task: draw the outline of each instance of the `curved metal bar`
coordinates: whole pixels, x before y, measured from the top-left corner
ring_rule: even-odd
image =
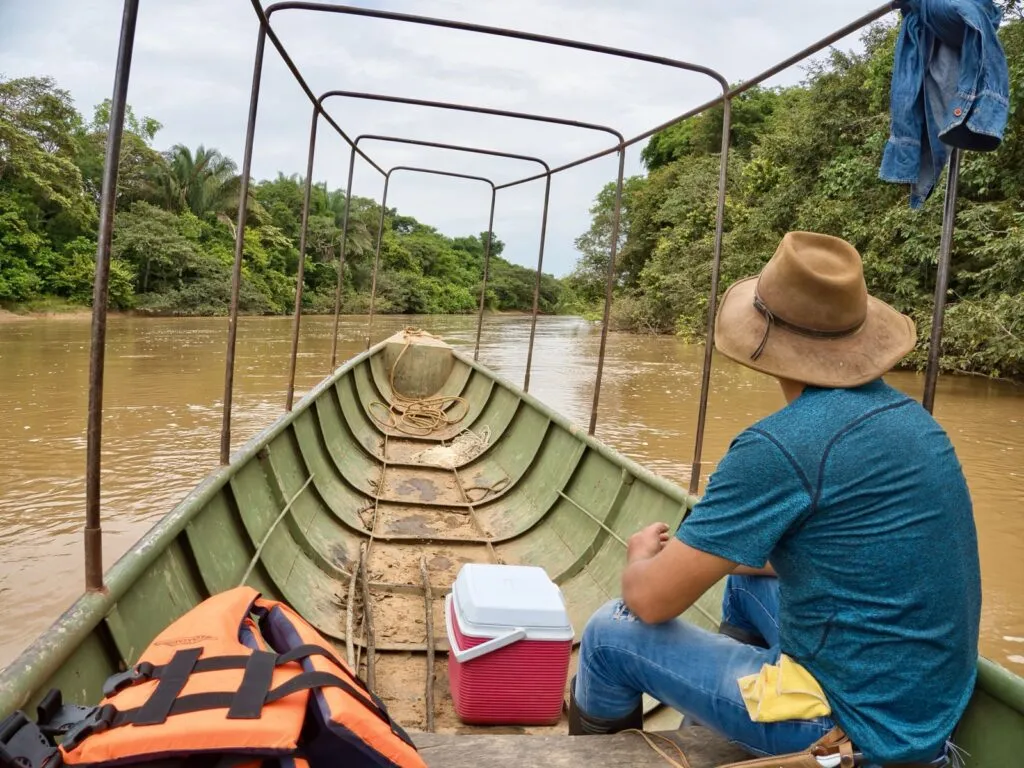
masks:
[[[511,159],[516,159],[538,163],[547,170],[550,166],[543,160],[534,156],[466,146],[372,134],[359,135],[354,141],[357,146],[361,140],[376,140],[472,153]],[[539,302],[540,272],[543,261],[550,192],[550,175],[545,175],[545,190],[537,271],[534,296],[530,340],[528,348],[524,387],[524,392],[528,390],[534,340]],[[478,359],[479,347],[482,330],[485,292],[488,275],[491,241],[493,234],[493,219],[496,188],[492,192],[491,216],[488,229],[489,234],[485,252],[484,276],[482,284],[474,359]],[[383,209],[378,233],[380,238],[383,228]],[[371,320],[372,322],[373,303],[371,298]],[[375,263],[374,281],[376,277],[376,261]],[[385,183],[385,195],[388,188]],[[378,238],[378,254],[380,245]]]
[[[319,99],[321,105],[330,97],[340,97],[379,101],[450,110],[533,121],[601,132],[613,135],[621,142],[624,137],[619,131],[606,125],[572,120],[557,117],[453,103],[346,90],[334,90],[323,93]],[[544,162],[545,173],[534,176],[531,180],[545,179],[545,193],[537,271],[535,279],[533,308],[531,314],[531,327],[524,378],[524,391],[528,391],[529,387],[539,308],[539,297],[550,195],[551,174],[549,166]],[[339,282],[335,314],[335,329],[332,344],[332,370],[335,366],[338,326],[338,314],[340,310],[340,286]],[[353,143],[353,155],[350,159],[348,195],[351,196],[351,177],[354,159],[354,153],[359,141],[365,137],[359,136]],[[536,158],[509,153],[502,153],[498,155],[543,162]],[[468,150],[466,148],[432,143],[427,146],[439,146],[443,148]],[[347,217],[342,234],[343,242],[347,235]],[[495,187],[501,189],[520,182]],[[344,249],[340,258],[344,260]]]
[[[354,139],[352,153],[350,157],[348,186],[346,194],[346,210],[342,233],[342,247],[341,258],[343,262],[347,238],[348,218],[348,203],[351,199],[352,181],[355,153],[361,140],[374,140],[473,153],[532,162],[539,164],[546,170],[551,166],[542,159],[534,156],[480,148],[377,134],[363,134]],[[380,241],[383,231],[383,221],[389,177],[387,174],[378,233],[370,311],[370,324],[372,325],[375,301],[376,265],[379,257]],[[332,370],[336,363],[337,333],[340,308],[341,272],[339,268],[339,281],[336,294],[335,335],[332,344]],[[542,234],[539,261],[542,262],[548,209],[547,206],[548,196],[546,192],[542,223]],[[428,106],[440,106],[444,103],[424,103]],[[393,97],[378,97],[382,100],[389,100]],[[532,356],[532,343],[527,357]],[[365,343],[369,344],[369,335],[367,334]],[[550,187],[549,179],[546,186]],[[527,368],[527,378],[530,372]]]
[[[727,183],[728,154],[730,141],[731,121],[731,98],[726,98],[723,103],[723,123],[715,235],[709,294],[708,312],[701,386],[699,398],[698,418],[695,433],[694,458],[691,467],[689,489],[692,494],[696,495],[700,481],[702,451],[709,393],[719,288],[721,256],[724,225],[724,211]]]
[[[606,353],[607,338],[615,279],[615,259],[620,227],[622,194],[624,177],[625,147],[620,145],[618,168],[609,257],[606,278],[605,298],[597,368],[588,432],[591,436],[595,435],[602,378]]]
[[[125,0],[111,103],[103,173],[92,308],[87,429],[86,484],[86,515],[84,531],[85,586],[87,591],[103,590],[101,510],[101,485],[102,407],[105,364],[105,346],[112,233],[123,126],[139,4],[138,0]]]
[[[720,73],[708,67],[670,58],[563,38],[483,25],[387,11],[293,0],[285,0],[272,4],[267,10],[268,21],[273,13],[282,10],[302,10],[334,13],[395,21],[467,31],[581,50],[667,66],[708,76],[718,82],[722,89],[722,101],[728,101],[729,83]],[[626,147],[621,138],[617,147],[620,155],[612,238],[610,248],[604,312],[589,431],[591,435],[595,433],[599,398],[607,343],[608,326],[614,286],[615,261],[621,209],[622,180]],[[716,236],[712,286],[717,289],[717,274],[720,263],[721,238]],[[729,109],[725,108],[723,122],[726,147],[728,142],[729,122]],[[724,211],[724,184],[720,189],[719,212]],[[727,151],[721,157],[722,166],[727,169]],[[709,339],[713,333],[713,315],[709,320]],[[716,227],[716,232],[720,231],[722,224],[720,215]],[[702,388],[702,405],[706,400],[706,393]],[[704,378],[709,379],[709,371],[704,371]],[[715,304],[714,296],[709,304]]]
[[[952,244],[955,225],[961,150],[953,148],[950,154],[945,194],[939,256],[937,267],[933,314],[922,402],[929,413],[933,411],[941,358],[941,344],[951,259]]]
[[[268,22],[273,13],[285,10],[299,10],[324,12],[373,18],[479,33],[563,47],[667,66],[709,76],[723,84],[727,90],[728,85],[720,73],[702,65],[636,51],[518,30],[424,16],[358,7],[292,0],[283,0],[267,7],[266,14]]]
[[[269,14],[265,12],[260,0],[250,0],[257,17],[263,34],[268,36],[297,83],[313,104],[319,103],[315,95],[302,76],[299,70],[270,24]],[[321,110],[322,116],[347,143],[352,146],[352,140],[330,115]],[[358,153],[374,168],[382,175],[386,172],[365,153]]]
[[[545,188],[538,260],[535,276],[534,292],[531,316],[531,325],[525,369],[523,390],[528,393],[530,381],[538,315],[543,262],[552,175],[550,173],[545,176]]]
[[[383,235],[387,196],[391,174],[401,170],[485,182],[491,187],[492,193],[488,239],[485,249],[485,255],[482,293],[486,288],[487,270],[490,251],[490,242],[493,238],[493,220],[496,192],[496,187],[492,180],[486,177],[412,166],[394,166],[386,173],[384,193],[382,199],[380,223],[378,233],[372,280],[370,310],[366,338],[366,348],[369,348],[372,327],[380,251]],[[478,320],[477,345],[477,353],[479,347],[480,325]]]
[[[371,293],[368,322],[365,339],[366,349],[370,348],[370,336],[374,315],[377,278],[386,211],[386,206],[391,176],[390,171],[385,174],[385,182],[382,197],[377,238],[375,246],[375,254],[372,274]]]
[[[478,360],[484,313],[486,289],[488,280],[491,251],[491,246],[493,239],[493,223],[497,189],[491,183],[492,190],[487,239],[485,248],[477,327],[474,351],[474,361]]]
[[[323,93],[319,100],[321,107],[327,98],[338,97],[359,99],[426,107],[520,119],[604,132],[616,137],[620,143],[624,139],[623,134],[614,128],[600,124],[540,114],[468,105],[458,103],[437,101],[339,89],[335,89]],[[530,177],[530,180],[538,180],[541,176]]]
[[[257,115],[266,37],[266,28],[261,24],[258,33],[244,151],[240,179],[239,207],[237,217],[230,311],[228,329],[220,452],[220,464],[227,465],[230,458],[230,434],[234,368],[242,262],[244,250],[244,234],[246,221],[255,125]]]
[[[319,110],[314,106],[312,113],[303,203],[300,234],[299,257],[297,268],[294,317],[293,322],[293,334],[290,353],[289,372],[286,400],[286,411],[291,411],[293,403],[301,318],[301,306],[304,284],[304,272],[313,171]]]
[[[536,163],[548,170],[550,165],[542,159],[534,156],[462,145],[456,145],[437,142],[374,134],[363,134],[355,138],[356,146],[363,140],[373,140],[405,144],[472,153],[511,159],[517,159]]]
[[[729,89],[725,97],[733,98],[760,84],[783,71],[794,64],[826,48],[839,40],[877,20],[896,9],[896,2],[889,2],[867,13],[831,34],[815,42],[776,65]],[[632,146],[675,124],[700,114],[722,103],[724,98],[719,96],[624,141],[625,146]],[[574,168],[596,159],[610,155],[616,151],[617,147],[612,147],[563,164],[551,170],[553,174]],[[499,189],[537,180],[539,176],[529,177],[500,186]]]
[[[343,277],[344,265],[346,253],[349,216],[352,192],[354,165],[357,150],[357,146],[353,143],[350,155],[342,230],[338,262],[333,335],[332,339],[331,370],[336,367],[337,355],[337,344],[340,321],[340,313]],[[385,182],[385,195],[387,187]]]

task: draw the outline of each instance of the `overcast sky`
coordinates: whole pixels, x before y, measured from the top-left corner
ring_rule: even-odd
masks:
[[[631,137],[716,95],[717,86],[709,78],[653,65],[494,37],[341,15],[287,11],[274,15],[274,25],[314,92],[344,89],[481,105],[606,124]],[[393,0],[385,4],[353,0],[353,4],[507,27],[583,40],[701,63],[718,70],[731,82],[746,79],[879,5],[879,0],[504,0]],[[159,150],[177,143],[213,146],[241,162],[257,25],[249,0],[142,0],[128,98],[137,115],[152,116],[164,124],[154,143]],[[95,104],[110,96],[122,5],[118,0],[0,0],[0,75],[50,75],[74,97],[77,107],[89,118]],[[328,101],[328,109],[348,134],[377,133],[537,155],[553,166],[614,144],[607,134],[502,118],[338,98]],[[255,139],[253,174],[258,179],[305,171],[311,105],[269,43]],[[484,183],[397,172],[392,179],[389,203],[452,236],[486,231],[489,193]],[[588,208],[603,184],[615,178],[615,155],[554,177],[544,269],[560,276],[570,272],[577,257],[572,240],[589,226]],[[367,141],[360,144],[382,167],[411,164],[490,177],[496,184],[535,173],[532,163]],[[499,192],[494,227],[512,262],[536,266],[544,182],[539,181]],[[340,187],[345,183],[349,149],[322,121],[313,179]],[[358,162],[353,194],[380,197],[382,179],[368,164]],[[626,174],[641,173],[640,145],[627,152]],[[799,83],[805,72],[796,66],[768,84]],[[844,49],[861,49],[856,33],[837,44]]]

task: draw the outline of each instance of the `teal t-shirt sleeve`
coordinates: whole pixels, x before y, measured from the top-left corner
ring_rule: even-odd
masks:
[[[809,487],[794,463],[779,444],[759,431],[749,429],[737,436],[710,479],[705,493],[675,534],[682,541],[692,547],[750,567],[763,567],[776,544],[791,525],[807,511],[811,503]]]

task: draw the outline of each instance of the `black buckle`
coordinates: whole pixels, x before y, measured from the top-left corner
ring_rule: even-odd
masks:
[[[62,692],[58,689],[51,689],[43,698],[37,706],[37,725],[42,734],[48,737],[60,736],[64,734],[76,724],[90,715],[93,708],[71,704],[64,704],[62,700]]]
[[[148,662],[142,662],[137,665],[123,672],[118,673],[111,676],[105,681],[103,688],[103,694],[105,698],[109,698],[137,682],[150,679],[154,670],[154,666]]]
[[[0,722],[0,767],[5,768],[55,768],[62,763],[59,752],[37,725],[29,720],[22,711],[17,711]]]
[[[94,734],[101,733],[110,727],[117,712],[113,705],[108,704],[93,708],[80,720],[67,729],[62,744],[63,749],[69,752],[73,750],[86,738]]]

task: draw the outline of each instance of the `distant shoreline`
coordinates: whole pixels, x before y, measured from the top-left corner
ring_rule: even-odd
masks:
[[[36,310],[27,309],[18,311],[0,308],[0,325],[25,321],[47,319],[83,320],[92,318],[92,310],[88,307],[69,305],[65,308],[55,308]],[[107,313],[108,318],[120,317],[147,318],[194,318],[198,317],[219,318],[226,318],[228,314],[185,314],[159,313],[133,310],[125,311],[116,311],[112,310]],[[485,313],[490,316],[513,316],[530,317],[530,312],[519,310],[509,310],[493,311],[489,310]],[[259,315],[241,312],[240,315],[246,317],[291,317],[290,314]],[[320,317],[333,316],[333,313],[317,312],[303,312],[304,317]],[[368,316],[368,312],[342,312],[348,316]],[[403,315],[390,313],[377,313],[380,317],[399,317]],[[474,313],[459,313],[465,317],[476,316]],[[446,316],[445,314],[429,315],[423,316]],[[542,311],[541,316],[550,316]]]

